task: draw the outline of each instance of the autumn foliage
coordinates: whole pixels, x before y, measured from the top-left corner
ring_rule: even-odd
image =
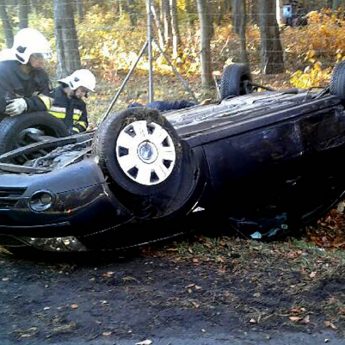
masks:
[[[345,34],[345,21],[341,12],[333,12],[329,10],[324,10],[320,12],[313,11],[308,14],[308,26],[297,28],[287,28],[284,32],[283,37],[287,58],[287,62],[290,63],[291,73],[291,82],[294,86],[302,88],[326,86],[329,81],[330,75],[334,64],[345,59],[345,42],[343,38]],[[292,70],[298,66],[297,72]]]
[[[144,3],[141,10],[143,16],[137,16],[137,22],[135,26],[131,25],[128,12],[117,13],[110,3],[96,3],[88,8],[82,21],[76,20],[81,60],[84,67],[91,67],[97,74],[100,80],[113,82],[118,80],[118,73],[127,72],[136,60],[141,49],[146,40],[146,19]],[[308,25],[297,27],[281,27],[281,40],[284,48],[286,69],[291,78],[291,85],[302,88],[324,86],[328,82],[332,68],[336,62],[345,59],[345,20],[341,11],[333,11],[327,9],[320,11],[313,11],[308,14]],[[179,19],[181,39],[181,44],[178,56],[172,57],[170,46],[162,47],[180,73],[188,78],[193,78],[198,76],[200,69],[200,36],[198,20],[196,13],[189,13],[183,1],[179,1]],[[213,70],[221,70],[223,66],[229,63],[238,61],[240,46],[239,37],[234,33],[230,16],[225,16],[221,22],[213,25],[213,33],[211,44]],[[258,25],[248,22],[246,35],[248,52],[252,70],[260,72],[260,33]],[[54,27],[53,19],[32,14],[30,21],[30,26],[37,27],[50,39],[53,46],[55,46]],[[167,61],[160,53],[158,49],[154,44],[153,49],[155,74],[174,75]],[[149,65],[145,54],[139,62],[136,72],[145,74]],[[153,24],[153,34],[158,42],[157,27]],[[53,75],[56,60],[53,60],[50,69]],[[0,42],[4,48],[4,37],[0,38]]]

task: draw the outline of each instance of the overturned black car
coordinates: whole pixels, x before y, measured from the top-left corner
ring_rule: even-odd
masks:
[[[345,62],[335,66],[329,88],[318,90],[253,91],[250,76],[242,65],[231,65],[225,70],[221,88],[222,100],[217,104],[203,105],[161,114],[157,110],[145,108],[133,108],[109,115],[96,131],[62,138],[53,138],[19,147],[0,156],[0,244],[13,251],[26,246],[39,246],[48,238],[67,238],[82,244],[79,248],[123,248],[171,237],[185,231],[190,220],[198,214],[215,219],[225,219],[231,227],[247,233],[253,238],[272,237],[300,227],[318,219],[341,199],[345,190],[344,167],[341,161],[345,153]]]

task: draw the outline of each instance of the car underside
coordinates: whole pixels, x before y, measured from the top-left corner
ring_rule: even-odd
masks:
[[[49,239],[71,238],[83,244],[79,248],[122,248],[168,238],[188,231],[192,220],[200,216],[211,220],[215,226],[221,220],[226,222],[230,231],[234,228],[254,238],[272,238],[299,228],[318,219],[341,200],[345,189],[343,166],[338,163],[345,151],[345,113],[342,81],[345,66],[341,63],[334,71],[330,87],[325,89],[246,92],[239,94],[231,92],[217,104],[201,105],[162,114],[151,108],[133,108],[109,115],[95,131],[67,137],[46,139],[0,154],[0,244],[11,249],[29,245],[43,248]],[[77,248],[73,243],[71,250]]]

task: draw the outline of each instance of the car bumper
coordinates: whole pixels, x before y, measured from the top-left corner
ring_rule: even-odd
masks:
[[[93,160],[85,160],[72,166],[52,172],[33,176],[5,174],[1,175],[0,188],[0,234],[5,235],[37,237],[51,237],[72,235],[77,236],[96,232],[128,222],[133,216],[112,194],[98,165]],[[46,209],[38,211],[33,208],[33,201],[37,193],[48,193],[51,197],[51,205]]]

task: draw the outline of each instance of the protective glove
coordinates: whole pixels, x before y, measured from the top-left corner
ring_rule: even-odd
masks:
[[[18,98],[13,100],[6,106],[5,113],[6,114],[12,116],[18,115],[22,113],[27,110],[27,104],[24,98]]]
[[[68,133],[69,135],[73,135],[77,133],[71,128],[69,130],[68,128]]]

